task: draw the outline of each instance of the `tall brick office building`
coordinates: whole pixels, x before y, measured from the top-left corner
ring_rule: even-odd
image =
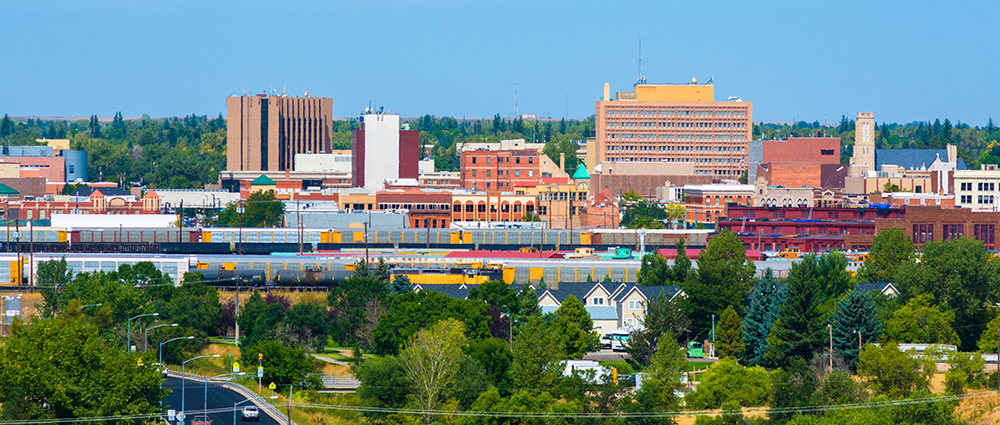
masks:
[[[665,85],[637,84],[632,92],[618,92],[612,101],[610,95],[610,86],[605,83],[603,99],[596,102],[594,155],[590,157],[594,163],[588,163],[588,169],[593,170],[596,165],[607,162],[676,162],[694,164],[694,174],[724,178],[737,178],[746,168],[745,157],[748,151],[748,142],[752,137],[752,103],[735,98],[725,102],[714,102],[714,86],[710,84],[699,84],[693,79],[691,84],[669,84]]]
[[[227,98],[227,171],[294,171],[294,156],[300,153],[330,153],[332,148],[332,132],[333,106],[331,98],[272,96],[262,94],[254,96],[232,96]]]

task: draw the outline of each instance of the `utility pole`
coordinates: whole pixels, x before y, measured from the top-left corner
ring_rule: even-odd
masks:
[[[288,402],[287,407],[287,424],[285,425],[291,425],[291,403],[294,385],[290,385],[290,389]]]
[[[833,371],[833,351],[832,330],[832,325],[828,324],[830,346],[829,361],[830,369],[830,373],[834,372]]]

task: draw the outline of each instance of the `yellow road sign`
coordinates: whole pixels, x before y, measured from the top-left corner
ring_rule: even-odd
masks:
[[[272,390],[276,389],[276,385],[272,382],[271,382],[268,387],[268,388]]]
[[[240,370],[240,366],[238,362],[234,362],[233,365],[233,371],[234,373],[238,373]]]

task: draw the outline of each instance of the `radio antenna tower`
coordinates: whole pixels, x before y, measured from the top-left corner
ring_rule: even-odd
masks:
[[[516,120],[518,117],[518,80],[515,80],[515,92],[514,113],[512,119]]]
[[[635,85],[646,84],[646,80],[643,74],[642,67],[641,44],[641,35],[639,38],[638,68],[638,72],[637,79]]]

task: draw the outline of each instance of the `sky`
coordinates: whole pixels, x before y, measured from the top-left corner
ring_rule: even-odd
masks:
[[[714,80],[717,102],[734,95],[753,103],[754,122],[818,121],[832,124],[859,111],[873,111],[878,122],[904,123],[945,118],[981,126],[990,118],[1000,119],[1000,35],[996,23],[1000,2],[992,1],[785,0],[695,1],[379,1],[109,1],[0,0],[0,112],[15,116],[112,116],[117,110],[127,117],[225,114],[225,96],[287,90],[288,94],[333,98],[335,117],[355,117],[371,103],[409,118],[426,114],[472,118],[514,115],[516,82],[518,113],[555,118],[585,118],[593,113],[606,81],[613,91],[630,91],[639,71],[640,38],[642,73],[650,84]]]

